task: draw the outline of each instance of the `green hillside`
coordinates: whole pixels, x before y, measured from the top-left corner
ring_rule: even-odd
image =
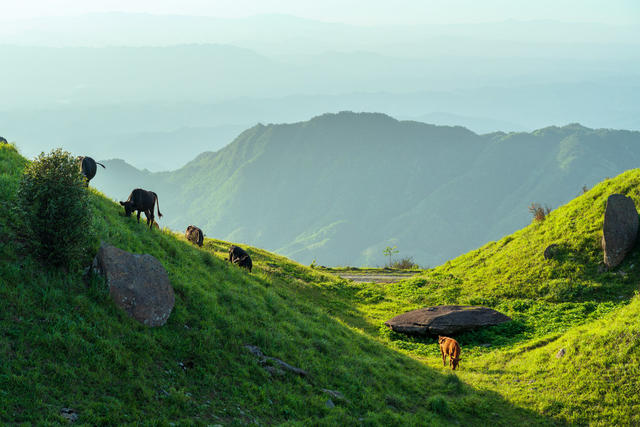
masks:
[[[122,208],[91,189],[92,223],[100,239],[132,252],[153,254],[164,264],[176,293],[176,305],[165,327],[152,329],[142,326],[115,307],[100,276],[85,282],[80,271],[70,273],[47,270],[23,251],[24,242],[16,237],[15,189],[25,160],[10,145],[0,146],[0,360],[0,423],[57,424],[62,408],[74,408],[79,414],[78,423],[99,424],[203,425],[207,424],[368,425],[555,425],[569,423],[638,424],[640,351],[639,299],[637,293],[639,253],[635,250],[616,271],[603,272],[598,241],[606,197],[613,192],[625,193],[640,203],[640,169],[606,181],[549,215],[547,219],[396,285],[382,285],[348,282],[257,248],[250,248],[255,267],[251,274],[224,261],[229,242],[207,238],[201,250],[166,229],[151,231],[122,214]],[[492,306],[513,317],[514,322],[457,337],[463,349],[460,369],[453,373],[442,365],[435,340],[399,336],[383,326],[384,320],[410,309],[438,303],[471,303]],[[247,343],[310,373],[308,377],[270,375],[244,347]],[[544,260],[541,252],[551,242],[561,245],[558,259]],[[340,391],[346,400],[333,399],[321,389]],[[554,357],[564,347],[564,357]]]
[[[350,295],[349,303],[353,310],[366,314],[369,332],[388,346],[424,362],[428,366],[437,367],[440,363],[438,350],[432,339],[410,338],[392,332],[382,325],[385,320],[408,310],[439,304],[472,304],[492,307],[512,317],[513,322],[457,337],[463,349],[463,362],[459,377],[468,384],[495,391],[512,402],[560,421],[609,425],[620,424],[635,424],[639,422],[640,397],[633,390],[640,388],[640,325],[637,320],[640,304],[638,294],[640,251],[633,251],[619,267],[611,271],[604,270],[600,241],[606,199],[610,194],[621,193],[631,197],[640,207],[640,170],[634,169],[601,183],[585,194],[553,212],[542,222],[535,222],[518,232],[463,255],[425,273],[393,285],[363,284]],[[543,251],[550,244],[560,245],[555,259],[544,260]],[[554,357],[562,347],[567,353],[561,358]]]
[[[498,133],[478,135],[462,127],[437,126],[411,121],[399,121],[383,114],[342,112],[338,114],[326,114],[300,123],[259,125],[246,130],[222,150],[202,154],[178,171],[151,174],[140,172],[120,162],[111,162],[94,179],[95,187],[122,201],[136,185],[156,191],[167,207],[167,227],[179,230],[196,223],[208,234],[269,249],[308,265],[315,259],[319,265],[382,266],[385,262],[383,248],[397,245],[401,256],[411,257],[422,266],[434,266],[521,228],[530,221],[528,207],[533,201],[554,208],[576,197],[585,185],[591,187],[607,177],[614,176],[640,163],[640,132],[585,128],[576,124],[541,129],[530,133]]]
[[[252,424],[328,424],[410,425],[459,423],[466,424],[493,418],[474,402],[480,402],[502,413],[505,420],[545,422],[543,417],[508,403],[496,393],[463,385],[447,371],[430,368],[381,344],[352,323],[342,322],[336,312],[349,312],[339,300],[331,304],[320,304],[311,297],[319,289],[340,295],[347,286],[344,282],[253,247],[254,272],[250,274],[223,261],[228,243],[207,239],[204,250],[197,249],[169,231],[150,231],[142,224],[121,215],[121,208],[92,189],[91,202],[96,232],[100,238],[126,250],[155,255],[166,268],[177,296],[174,310],[165,327],[149,329],[131,319],[112,304],[103,280],[97,276],[85,283],[80,272],[49,271],[26,254],[12,227],[19,212],[12,210],[19,174],[25,162],[10,145],[0,146],[1,206],[0,261],[0,423],[54,424],[65,421],[60,415],[61,408],[73,408],[79,415],[78,422],[89,424]],[[264,352],[309,372],[309,377],[271,377],[243,347],[248,344],[259,346]],[[342,392],[346,400],[333,399],[336,406],[329,409],[323,388]]]

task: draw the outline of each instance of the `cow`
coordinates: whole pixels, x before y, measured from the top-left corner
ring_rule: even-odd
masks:
[[[201,246],[202,248],[204,235],[201,229],[195,226],[191,225],[189,225],[186,230],[185,235],[186,239],[199,246],[200,248]]]
[[[138,211],[137,216],[138,224],[140,221],[140,216],[141,212],[144,212],[147,219],[147,224],[150,230],[153,226],[154,220],[154,208],[157,203],[158,216],[163,217],[159,209],[159,202],[157,194],[154,192],[138,188],[132,191],[127,201],[120,201],[120,204],[125,208],[125,216],[129,217],[133,211]]]
[[[451,338],[442,336],[438,336],[438,340],[443,361],[443,364],[446,368],[446,356],[449,356],[450,360],[450,365],[453,371],[457,368],[460,360],[461,349],[460,346],[456,340]]]
[[[8,142],[4,137],[0,136],[0,144],[7,144]]]
[[[241,248],[233,245],[229,249],[229,257],[228,261],[241,267],[247,268],[251,273],[252,267],[252,261],[248,253]]]
[[[97,166],[95,165],[99,165],[106,168],[103,164],[96,162],[93,158],[85,156],[79,156],[78,159],[81,164],[81,174],[85,177],[86,181],[86,186],[89,186],[89,181],[95,177],[97,170]]]

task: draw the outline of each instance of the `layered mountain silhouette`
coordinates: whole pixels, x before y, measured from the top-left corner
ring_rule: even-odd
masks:
[[[114,199],[125,200],[132,188],[141,187],[158,192],[164,216],[162,225],[179,230],[190,224],[200,226],[207,236],[268,248],[306,264],[314,260],[323,265],[382,265],[385,261],[382,250],[387,246],[398,246],[400,257],[411,257],[422,266],[433,266],[518,229],[532,221],[527,207],[534,202],[553,208],[577,196],[585,185],[589,187],[605,178],[637,166],[640,160],[640,132],[587,128],[577,124],[542,129],[529,133],[496,133],[478,135],[462,127],[438,126],[412,121],[399,121],[383,114],[343,112],[321,115],[308,121],[290,124],[257,125],[240,134],[231,144],[216,152],[205,152],[179,170],[159,173],[138,170],[119,160],[107,161],[107,169],[91,183]]]

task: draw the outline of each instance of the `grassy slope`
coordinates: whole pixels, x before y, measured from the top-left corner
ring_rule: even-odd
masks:
[[[60,408],[69,406],[80,413],[79,423],[100,424],[146,423],[162,425],[172,421],[187,424],[223,423],[360,424],[406,425],[425,424],[547,423],[547,418],[508,403],[498,393],[470,387],[440,368],[434,369],[385,346],[357,326],[365,326],[361,313],[345,305],[340,296],[351,293],[351,286],[331,276],[317,272],[261,250],[249,248],[256,263],[252,274],[222,261],[228,243],[206,239],[205,249],[197,249],[169,231],[150,231],[132,218],[123,218],[120,207],[93,191],[91,196],[97,234],[106,241],[136,253],[151,253],[164,264],[176,293],[176,306],[165,327],[150,329],[140,325],[114,306],[101,278],[93,277],[86,284],[79,273],[48,272],[26,254],[12,227],[17,214],[10,210],[23,161],[12,146],[0,146],[0,385],[0,422],[61,423]],[[266,354],[280,358],[311,373],[310,378],[271,378],[243,347],[246,343],[260,346]],[[325,406],[328,397],[320,388],[339,390],[349,399],[330,409]],[[327,292],[335,295],[334,299],[322,298]]]
[[[633,251],[615,271],[603,271],[600,239],[606,198],[615,192],[631,196],[640,207],[640,170],[631,170],[613,179],[607,180],[549,215],[545,221],[534,223],[522,230],[412,278],[394,285],[351,284],[352,291],[345,295],[345,304],[363,314],[365,331],[377,336],[387,345],[435,367],[439,365],[438,352],[431,339],[407,338],[391,332],[382,325],[384,321],[402,312],[428,305],[458,303],[491,306],[511,316],[514,322],[479,332],[464,334],[458,339],[463,348],[463,360],[459,378],[473,386],[495,390],[512,402],[560,421],[630,424],[639,422],[640,396],[632,390],[639,390],[640,326],[637,320],[640,302],[636,296],[640,277],[640,251]],[[544,261],[543,250],[552,242],[560,246],[558,258]],[[565,357],[558,359],[554,357],[560,347],[567,350]]]
[[[119,207],[94,193],[93,200],[100,237],[128,250],[156,255],[168,270],[177,295],[176,308],[165,328],[147,330],[113,307],[99,277],[86,287],[79,278],[41,272],[33,260],[18,261],[19,243],[12,239],[11,217],[0,215],[0,359],[0,420],[57,421],[60,407],[71,406],[79,410],[82,422],[189,422],[237,423],[402,424],[454,423],[469,424],[562,423],[639,424],[639,412],[640,298],[632,296],[640,279],[638,250],[613,272],[601,272],[600,231],[606,196],[621,191],[640,203],[640,171],[634,170],[603,183],[553,213],[545,220],[397,285],[355,284],[305,267],[259,249],[250,248],[256,266],[252,275],[222,262],[229,243],[208,239],[202,251],[167,231],[152,232],[120,216]],[[493,306],[514,317],[512,324],[458,337],[464,349],[461,367],[455,376],[442,367],[434,340],[401,337],[381,326],[384,320],[409,309],[437,303],[469,303]],[[270,378],[242,348],[245,343],[258,344],[265,352],[312,372],[312,378]],[[13,172],[25,161],[5,146],[0,153],[0,207],[7,206],[17,179]],[[350,400],[329,411],[320,388],[339,390]],[[558,259],[545,262],[541,251],[552,242],[562,246]],[[564,358],[554,357],[560,348],[567,349]],[[194,364],[184,372],[177,363]]]

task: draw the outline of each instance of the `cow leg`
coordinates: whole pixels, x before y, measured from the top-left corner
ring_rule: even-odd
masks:
[[[141,212],[139,209],[137,212],[137,221],[139,224],[140,220],[140,216]]]
[[[443,366],[447,367],[446,366],[446,357],[444,352],[441,347],[441,353],[443,362]]]
[[[147,219],[147,224],[151,230],[153,224],[154,218],[153,212],[148,210],[144,212]]]

